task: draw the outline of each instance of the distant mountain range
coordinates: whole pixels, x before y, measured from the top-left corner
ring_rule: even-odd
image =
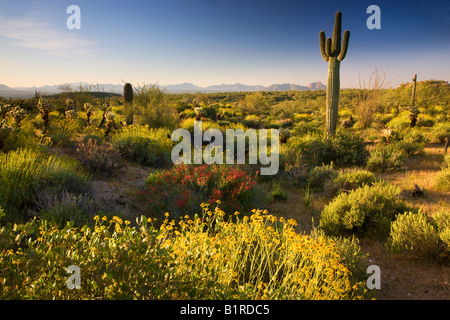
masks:
[[[291,90],[295,91],[316,90],[321,90],[327,87],[319,81],[320,82],[314,82],[306,86],[287,83],[281,84],[273,84],[267,87],[259,85],[247,85],[238,83],[234,84],[229,84],[213,85],[205,87],[200,87],[190,83],[185,83],[173,85],[167,85],[165,86],[157,85],[169,93],[182,93],[187,92],[191,93],[202,92],[210,93],[217,92],[238,92],[261,91],[287,91]],[[36,91],[43,95],[61,93],[60,86],[58,85],[49,85],[38,87],[19,87],[11,88],[5,85],[0,84],[0,97],[9,98],[29,98],[35,95]],[[122,94],[123,90],[123,85],[119,84],[99,84],[98,87],[104,92]],[[80,85],[88,85],[88,83],[72,83],[71,86],[75,91]]]

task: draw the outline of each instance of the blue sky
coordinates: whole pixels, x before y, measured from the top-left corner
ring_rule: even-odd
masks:
[[[450,81],[450,1],[407,1],[352,1],[178,0],[141,1],[89,0],[52,1],[22,0],[18,1],[0,0],[0,83],[13,87],[78,82],[121,84],[123,80],[134,84],[157,83],[164,85],[188,82],[201,86],[225,83],[236,83],[268,85],[275,83],[293,83],[303,85],[316,81],[327,82],[327,63],[322,60],[319,49],[319,33],[322,29],[331,37],[336,10],[342,12],[342,30],[349,29],[351,33],[348,53],[341,65],[341,86],[357,88],[359,75],[366,80],[377,67],[382,70],[388,69],[388,76],[393,86],[409,81],[416,72],[419,80],[433,79]],[[369,30],[366,26],[367,6],[377,4],[381,10],[381,30]],[[81,30],[68,30],[65,23],[69,16],[65,11],[69,5],[78,5],[81,10]]]

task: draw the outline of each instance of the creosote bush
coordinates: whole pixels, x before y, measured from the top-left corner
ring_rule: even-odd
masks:
[[[400,151],[394,149],[389,146],[381,146],[371,151],[366,165],[368,170],[375,172],[393,172],[402,170],[404,167],[405,158]]]
[[[389,232],[390,224],[395,218],[397,214],[403,213],[409,209],[405,202],[399,198],[400,192],[399,188],[385,181],[380,181],[370,185],[366,185],[346,193],[341,193],[325,206],[321,214],[320,225],[328,235],[345,235],[354,234],[359,235],[372,234],[386,236]]]
[[[170,156],[173,144],[170,138],[170,130],[166,128],[155,129],[151,129],[147,126],[138,126],[132,125],[124,128],[112,136],[112,143],[120,152],[124,157],[135,161],[143,165],[152,166],[165,166],[171,163]]]
[[[450,257],[450,213],[447,211],[441,211],[436,213],[430,218],[426,216],[423,212],[414,213],[410,212],[398,215],[397,219],[392,222],[390,234],[388,241],[386,245],[389,250],[394,253],[403,252],[412,252],[424,257],[433,258],[446,258]]]
[[[366,170],[356,169],[351,169],[349,170],[342,170],[338,173],[337,177],[333,179],[329,179],[325,182],[324,189],[325,193],[329,196],[335,196],[342,192],[349,192],[365,185],[373,185],[377,180],[374,174]]]

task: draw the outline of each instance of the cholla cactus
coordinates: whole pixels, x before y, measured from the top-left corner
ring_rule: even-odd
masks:
[[[103,111],[102,119],[98,127],[100,129],[105,121],[106,119],[106,114],[108,111],[109,106],[107,105],[109,104],[105,103],[104,104],[100,106],[100,110]]]
[[[49,118],[49,114],[56,108],[53,105],[48,102],[48,100],[41,97],[40,96],[37,106],[38,108],[41,116],[44,121],[44,124],[45,128],[44,133],[46,133],[48,129]]]
[[[67,110],[65,113],[65,114],[67,118],[72,120],[76,118],[78,116],[76,111],[74,110]]]
[[[115,115],[113,112],[109,111],[108,111],[105,113],[106,125],[105,137],[109,135],[112,130],[115,126],[114,118],[115,120]]]
[[[9,113],[11,109],[11,105],[2,103],[0,103],[0,119],[5,119],[6,115],[7,117],[8,111]]]
[[[74,110],[74,101],[72,99],[68,98],[65,102],[66,102],[66,113],[69,110]]]
[[[85,103],[84,106],[85,112],[86,110],[87,122],[88,127],[90,124],[90,117],[91,117],[93,113],[92,108],[93,110],[93,106],[89,103]]]
[[[3,147],[4,143],[4,139],[5,139],[13,132],[13,128],[6,124],[6,120],[4,118],[0,123],[0,149]]]
[[[27,112],[23,109],[17,106],[10,111],[10,114],[14,120],[16,126],[19,127],[20,127],[20,125],[23,120],[27,116]]]

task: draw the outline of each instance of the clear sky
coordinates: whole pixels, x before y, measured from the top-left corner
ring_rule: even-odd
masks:
[[[388,68],[388,76],[394,86],[409,81],[416,72],[419,79],[450,80],[450,1],[411,0],[407,1],[362,1],[212,0],[149,0],[145,1],[125,0],[46,0],[0,0],[0,83],[12,87],[49,85],[77,82],[122,84],[124,80],[133,84],[158,83],[163,85],[189,82],[201,86],[226,83],[242,83],[250,85],[269,85],[275,83],[292,83],[304,85],[317,81],[327,82],[327,63],[321,59],[319,47],[319,31],[325,30],[327,37],[332,35],[335,11],[342,11],[342,30],[349,29],[351,34],[347,56],[341,64],[341,87],[358,88],[358,74],[367,79],[377,66],[381,70]],[[381,30],[369,30],[366,26],[367,6],[377,4],[381,10]],[[68,5],[78,5],[81,10],[81,30],[69,30],[65,24],[69,16],[66,12]]]

